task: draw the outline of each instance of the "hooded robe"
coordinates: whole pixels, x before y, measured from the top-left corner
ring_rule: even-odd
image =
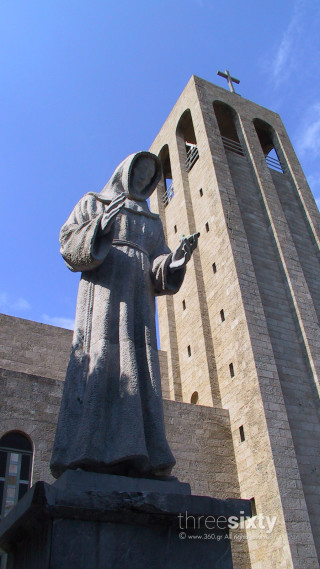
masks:
[[[161,177],[161,166],[157,157],[147,152],[141,152],[130,156],[122,162],[100,194],[88,193],[78,202],[60,232],[61,253],[69,269],[82,272],[78,293],[75,327],[70,359],[67,371],[51,463],[52,474],[58,478],[66,468],[79,468],[100,472],[121,472],[120,464],[140,474],[161,471],[170,472],[175,462],[165,437],[160,373],[155,326],[155,295],[172,294],[178,291],[184,278],[185,268],[172,272],[168,269],[173,255],[166,245],[162,226],[159,216],[150,212],[146,199],[152,194]],[[154,161],[156,170],[152,180],[142,193],[137,193],[132,186],[132,173],[135,162],[140,155]],[[102,235],[100,223],[107,205],[122,191],[127,197],[108,234]]]

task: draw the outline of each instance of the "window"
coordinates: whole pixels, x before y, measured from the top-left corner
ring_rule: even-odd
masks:
[[[213,263],[212,265],[213,273],[215,274],[217,271],[216,263]]]
[[[220,312],[221,321],[224,322],[225,320],[224,310],[222,309]]]
[[[174,196],[174,189],[171,170],[171,165],[168,145],[165,145],[162,149],[159,155],[159,159],[161,163],[163,172],[163,196],[162,196],[164,207],[166,207]]]
[[[230,376],[233,378],[235,374],[234,372],[234,368],[233,363],[230,363],[229,366]]]
[[[239,427],[240,441],[243,442],[245,441],[245,437],[244,430],[243,426],[241,426]]]
[[[206,231],[207,232],[209,232],[209,225],[208,221],[205,225]]]
[[[189,109],[187,109],[180,118],[177,129],[177,135],[184,140],[185,146],[185,162],[187,173],[191,170],[198,159],[199,158],[199,154],[197,146],[197,142],[194,129],[193,124],[191,113]]]
[[[231,107],[220,101],[214,101],[213,106],[218,124],[223,144],[225,149],[230,152],[243,156],[244,154],[238,135],[236,125],[237,116],[235,111]]]
[[[178,226],[174,225],[174,232],[177,233],[177,227]]]
[[[191,354],[191,347],[189,344],[187,348],[188,355],[190,358]]]
[[[186,308],[186,303],[184,299],[182,302],[183,310],[187,309]]]
[[[257,515],[257,511],[255,499],[253,496],[250,500],[251,504],[252,514],[253,517]]]
[[[203,196],[203,192],[202,187],[199,191],[200,195],[201,198]]]
[[[265,158],[268,167],[279,172],[284,173],[285,171],[285,167],[284,163],[280,161],[277,151],[275,147],[275,142],[277,142],[277,138],[275,133],[272,127],[263,121],[259,119],[254,119],[253,123],[261,145]]]
[[[196,404],[198,403],[199,395],[197,391],[193,392],[193,393],[191,397],[191,401],[190,399],[191,404]]]
[[[27,491],[30,486],[32,465],[32,455],[33,457],[32,445],[27,436],[17,431],[12,431],[4,435],[0,440],[0,509],[1,517],[4,517],[10,510],[22,497]]]

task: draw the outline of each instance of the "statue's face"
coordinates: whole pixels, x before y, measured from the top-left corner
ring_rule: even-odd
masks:
[[[146,157],[142,157],[137,159],[135,164],[133,168],[131,182],[135,193],[139,194],[143,194],[143,190],[148,186],[152,179],[155,173],[155,162],[151,159]]]

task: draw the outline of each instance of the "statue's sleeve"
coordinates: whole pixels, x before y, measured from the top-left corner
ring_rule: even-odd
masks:
[[[154,289],[156,295],[174,294],[179,290],[183,282],[186,270],[185,266],[171,273],[169,266],[172,259],[172,253],[166,244],[162,226],[160,221],[161,226],[158,238],[158,243],[156,249],[153,253],[151,262],[152,270],[152,277]]]
[[[94,269],[100,265],[106,257],[110,249],[113,236],[113,228],[105,235],[100,235],[100,224],[104,211],[104,205],[93,197],[95,196],[85,195],[78,203],[73,210],[65,224],[62,226],[59,237],[61,246],[60,251],[69,269],[74,272],[81,271],[89,271]]]

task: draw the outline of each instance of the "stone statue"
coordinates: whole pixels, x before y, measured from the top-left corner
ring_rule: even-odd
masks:
[[[62,255],[69,269],[82,272],[79,286],[73,342],[66,378],[51,463],[52,474],[57,478],[67,469],[81,468],[90,471],[139,476],[161,476],[170,474],[175,462],[165,437],[161,388],[155,324],[155,295],[173,294],[179,290],[185,276],[185,267],[197,245],[198,234],[183,238],[173,253],[167,247],[159,215],[150,212],[147,201],[161,179],[161,164],[156,156],[147,152],[139,152],[128,157],[120,164],[100,194],[89,192],[79,201],[61,230],[60,237]]]

